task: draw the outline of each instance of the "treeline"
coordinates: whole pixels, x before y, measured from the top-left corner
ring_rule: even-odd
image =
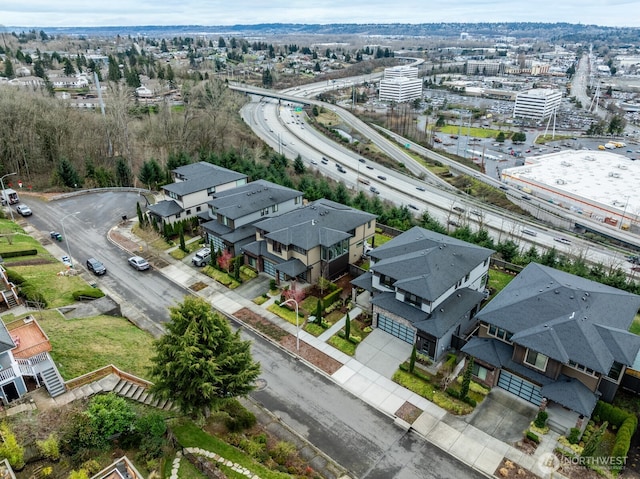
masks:
[[[121,84],[108,83],[108,100],[104,117],[98,111],[73,109],[65,102],[48,96],[47,91],[30,91],[9,86],[0,86],[0,174],[16,172],[22,182],[38,189],[68,185],[58,174],[58,168],[63,161],[78,173],[80,180],[71,183],[88,186],[114,186],[112,179],[118,177],[117,164],[121,159],[135,175],[145,159],[156,158],[163,166],[171,153],[178,151],[197,156],[199,152],[221,152],[231,148],[255,148],[259,142],[238,116],[238,111],[246,98],[226,88],[225,83],[216,79],[185,84],[183,97],[186,103],[178,108],[165,103],[154,109],[141,109],[135,100],[131,89]]]

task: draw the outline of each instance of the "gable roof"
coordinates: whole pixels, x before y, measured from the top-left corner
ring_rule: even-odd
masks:
[[[13,340],[4,323],[4,322],[0,321],[0,354],[10,350],[14,349],[16,346]]]
[[[147,206],[147,210],[159,216],[164,217],[169,217],[177,214],[182,212],[183,210],[177,202],[173,200],[164,200],[155,204]]]
[[[172,170],[175,177],[182,180],[163,186],[163,189],[181,196],[205,190],[217,186],[248,178],[243,174],[205,162],[199,162],[191,164],[182,166]]]
[[[481,247],[444,235],[418,227],[414,227],[388,242],[376,248],[368,254],[377,262],[370,268],[377,274],[381,274],[393,278],[395,287],[431,301],[438,298],[479,265],[491,256],[493,250]]]
[[[214,194],[214,199],[207,203],[213,207],[215,212],[232,219],[242,218],[243,217],[269,207],[279,204],[297,197],[302,197],[303,193],[293,189],[280,186],[265,180],[258,180],[242,186]]]
[[[511,341],[539,352],[562,363],[573,361],[604,374],[608,373],[615,360],[626,365],[631,365],[640,348],[640,336],[627,332],[640,305],[640,297],[630,293],[532,262],[477,315],[477,319],[513,333]]]
[[[266,232],[266,237],[286,245],[294,245],[308,250],[317,246],[330,246],[344,239],[351,237],[350,231],[376,218],[376,216],[326,199],[320,199],[302,207],[275,217],[270,217],[255,223],[255,227]]]

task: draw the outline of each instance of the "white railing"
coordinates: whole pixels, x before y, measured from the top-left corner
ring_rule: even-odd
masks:
[[[19,370],[21,375],[34,376],[35,376],[35,373],[32,366],[30,361],[25,359],[20,359],[16,358],[16,363],[18,364]]]
[[[29,360],[32,365],[39,364],[43,362],[46,362],[50,360],[50,358],[47,352],[43,352],[30,357]]]
[[[0,373],[0,383],[2,383],[8,380],[16,377],[15,370],[14,372],[13,368],[9,367],[9,368],[1,370]]]

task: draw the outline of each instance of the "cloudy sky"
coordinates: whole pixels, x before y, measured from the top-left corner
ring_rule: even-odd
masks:
[[[513,21],[536,22],[562,22],[616,26],[640,27],[640,3],[636,0],[483,0],[447,0],[436,2],[413,0],[288,0],[238,0],[234,1],[190,0],[175,1],[163,0],[0,0],[0,21],[3,26],[38,27],[57,26],[204,25],[223,25],[269,23],[415,23],[452,22],[502,22]]]

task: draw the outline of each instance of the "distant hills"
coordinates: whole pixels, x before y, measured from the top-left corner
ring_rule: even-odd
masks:
[[[576,41],[582,41],[614,35],[617,41],[636,41],[640,33],[640,29],[564,23],[536,23],[509,22],[505,23],[442,23],[408,24],[304,24],[270,23],[249,25],[209,26],[199,25],[131,26],[77,27],[5,27],[6,31],[18,33],[31,30],[44,30],[48,35],[61,36],[81,36],[94,37],[135,36],[164,37],[204,35],[272,36],[301,35],[322,35],[326,36],[345,35],[389,36],[454,38],[465,32],[471,35],[493,38],[504,36],[520,38],[557,39]]]

